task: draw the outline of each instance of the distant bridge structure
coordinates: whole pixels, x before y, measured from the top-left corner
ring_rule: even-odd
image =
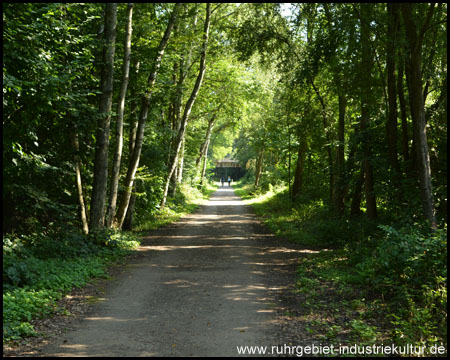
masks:
[[[227,158],[216,161],[216,167],[214,171],[215,177],[218,181],[222,176],[227,179],[229,175],[234,181],[240,178],[245,174],[245,170],[241,167],[238,160]]]

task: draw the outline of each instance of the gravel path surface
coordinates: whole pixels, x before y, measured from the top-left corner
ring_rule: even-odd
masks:
[[[194,213],[169,226],[152,232],[142,240],[141,252],[107,288],[105,294],[73,328],[42,349],[40,356],[239,356],[237,346],[271,346],[294,341],[286,338],[287,334],[282,314],[289,306],[285,304],[287,294],[294,283],[297,259],[305,250],[284,243],[265,231],[256,218],[249,206],[244,204],[231,188],[223,187],[213,194],[209,201]],[[296,333],[298,344],[302,341]]]

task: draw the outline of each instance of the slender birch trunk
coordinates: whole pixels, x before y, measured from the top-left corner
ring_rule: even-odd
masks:
[[[202,185],[204,184],[204,180],[206,172],[208,155],[208,151],[210,143],[210,142],[209,138],[206,145],[205,153],[203,159],[203,165],[201,175],[200,185]]]
[[[116,136],[116,149],[114,155],[111,177],[111,187],[109,204],[107,214],[107,227],[111,227],[112,225],[116,207],[121,159],[122,155],[123,141],[123,122],[125,105],[125,101],[129,78],[131,49],[133,3],[129,3],[127,7],[127,33],[124,45],[124,56],[122,81],[118,100],[117,111]]]
[[[258,157],[255,170],[255,182],[254,186],[255,188],[259,187],[262,172],[264,155],[264,149],[262,149],[259,154]]]
[[[400,174],[400,169],[398,161],[397,144],[397,94],[395,80],[395,72],[396,64],[395,57],[396,37],[399,24],[398,13],[398,4],[387,3],[388,15],[388,28],[387,51],[386,67],[387,71],[388,99],[388,116],[386,126],[386,134],[389,160],[391,167],[395,172],[394,177],[394,181],[397,181],[398,177]]]
[[[200,60],[200,66],[198,75],[194,87],[185,107],[180,127],[176,141],[175,153],[173,159],[166,182],[163,195],[161,202],[161,209],[165,206],[166,202],[171,178],[177,165],[180,152],[190,114],[193,106],[196,99],[202,83],[206,69],[206,55],[209,35],[210,19],[211,12],[210,3],[206,3],[206,17],[204,27],[203,45]]]
[[[213,127],[214,127],[216,117],[215,113],[210,120],[208,122],[208,126],[205,138],[205,140],[202,144],[200,148],[199,155],[197,158],[196,162],[197,174],[200,170],[200,165],[201,161],[207,152],[212,132]]]
[[[295,199],[300,193],[302,188],[303,182],[303,175],[304,163],[307,147],[307,143],[305,140],[301,140],[298,148],[298,152],[297,161],[294,177],[294,181],[292,187],[292,198]]]
[[[132,191],[135,176],[139,163],[144,136],[145,125],[150,107],[150,103],[159,68],[160,68],[162,58],[176,20],[177,15],[180,5],[178,2],[174,8],[162,39],[158,47],[157,54],[154,62],[153,69],[149,77],[148,82],[147,91],[143,97],[142,102],[138,126],[136,136],[136,140],[131,159],[130,165],[127,172],[124,185],[125,190],[120,202],[116,217],[117,227],[121,229],[129,203]]]
[[[339,94],[338,97],[339,110],[338,123],[338,141],[336,161],[336,176],[337,178],[335,182],[335,205],[339,216],[343,215],[345,210],[344,199],[345,188],[344,183],[345,150],[345,120],[346,106],[347,100],[343,94]]]
[[[87,235],[89,232],[88,222],[87,218],[82,185],[81,168],[81,164],[79,154],[79,140],[78,131],[75,127],[70,133],[72,145],[74,150],[74,160],[76,176],[76,184],[77,188],[78,198],[80,209],[80,215],[82,226],[83,233]]]
[[[402,151],[403,161],[405,164],[409,162],[410,157],[409,156],[409,140],[407,119],[406,102],[403,89],[403,76],[404,70],[403,72],[404,65],[403,67],[404,60],[400,59],[398,68],[397,83],[397,91],[399,100],[401,119],[402,139],[401,144],[402,142]]]

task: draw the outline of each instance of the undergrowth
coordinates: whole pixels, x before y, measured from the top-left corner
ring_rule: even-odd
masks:
[[[154,211],[139,221],[136,227],[136,231],[143,231],[155,229],[178,220],[181,217],[192,212],[218,188],[210,183],[207,183],[202,186],[193,186],[183,183],[179,185],[174,196],[168,198],[166,206],[164,208],[156,207]]]
[[[75,233],[63,234],[65,233],[33,234],[26,236],[3,236],[3,341],[15,340],[36,334],[30,320],[49,316],[57,311],[56,302],[60,299],[74,287],[82,287],[92,278],[105,277],[107,265],[117,260],[139,245],[138,238],[132,234],[110,231],[97,231],[87,236]]]
[[[409,223],[407,219],[392,218],[392,214],[380,215],[377,221],[371,221],[364,217],[336,217],[332,209],[320,199],[304,195],[292,202],[283,188],[273,189],[261,194],[251,185],[239,184],[235,191],[250,203],[271,231],[283,238],[321,250],[299,258],[297,288],[305,299],[305,306],[309,306],[312,312],[323,315],[323,320],[311,320],[310,332],[315,334],[320,341],[368,344],[392,343],[398,345],[426,346],[429,350],[434,345],[447,347],[447,227],[432,232],[423,224]],[[334,296],[336,302],[332,304],[324,299]]]

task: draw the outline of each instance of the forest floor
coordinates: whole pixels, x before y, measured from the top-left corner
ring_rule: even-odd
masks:
[[[309,329],[313,315],[303,304],[306,295],[296,290],[296,280],[299,258],[321,250],[297,245],[278,238],[269,233],[255,216],[250,206],[244,204],[231,188],[223,187],[193,214],[186,216],[175,223],[147,233],[138,252],[127,258],[126,265],[111,267],[109,280],[99,280],[82,289],[76,290],[62,300],[60,306],[67,309],[66,314],[36,322],[35,326],[40,336],[3,349],[6,356],[239,356],[238,347],[253,346],[267,346],[267,355],[285,355],[289,347],[319,345],[318,339]],[[331,286],[328,295],[322,300],[332,303],[336,301]],[[275,346],[284,353],[272,352]]]

